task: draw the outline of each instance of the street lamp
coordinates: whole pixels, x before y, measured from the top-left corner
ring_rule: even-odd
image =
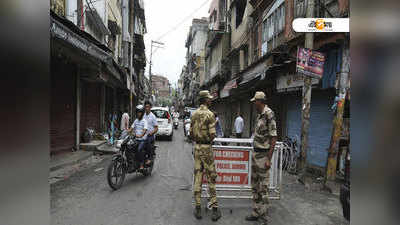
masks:
[[[153,45],[156,49],[159,48],[164,48],[161,46],[164,46],[164,43],[156,41],[151,40],[151,52],[150,57],[149,74],[150,88],[150,92],[151,96],[153,94],[153,90],[152,75],[151,71],[152,65],[152,59],[153,49]]]

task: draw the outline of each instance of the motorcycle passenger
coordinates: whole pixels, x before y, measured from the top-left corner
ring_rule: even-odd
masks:
[[[147,135],[148,125],[146,119],[144,119],[144,110],[145,112],[143,105],[138,105],[136,108],[136,113],[137,117],[133,123],[131,127],[130,131],[133,131],[134,136],[135,135],[136,139],[139,143],[138,150],[137,159],[140,163],[140,169],[144,169],[144,165],[143,165],[145,157],[146,151],[145,153],[145,149],[147,141]]]
[[[146,101],[145,104],[145,113],[144,118],[147,122],[148,126],[147,137],[147,142],[146,146],[147,152],[148,154],[154,156],[155,154],[154,149],[153,151],[153,146],[155,139],[155,135],[158,131],[158,125],[156,117],[151,111],[151,109],[152,105],[150,101]],[[146,165],[150,164],[150,160],[148,158],[146,161]]]

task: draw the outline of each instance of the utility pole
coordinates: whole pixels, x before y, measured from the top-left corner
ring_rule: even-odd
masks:
[[[308,139],[310,120],[310,110],[311,100],[312,84],[311,86],[312,78],[309,76],[304,75],[304,84],[302,90],[302,115],[301,138],[301,151],[299,165],[299,174],[300,176],[299,181],[304,184],[306,183],[305,179],[306,175],[307,163]],[[305,48],[313,50],[314,38],[314,33],[309,32],[305,34]],[[314,18],[314,8],[315,0],[308,0],[307,10],[306,15],[307,18]]]
[[[136,15],[135,14],[135,6],[134,1],[130,1],[133,3],[131,3],[130,14],[132,18],[133,16],[133,20],[131,20],[131,32],[130,51],[130,78],[133,82],[134,69],[133,66],[134,54],[133,49],[133,45],[135,41],[135,26],[136,24],[134,19]],[[134,113],[133,106],[133,97],[132,90],[130,92],[130,100],[131,110],[130,115],[132,119],[133,117],[133,111]],[[130,88],[132,89],[132,88],[132,84]]]
[[[332,181],[336,178],[336,174],[337,158],[339,141],[341,136],[342,131],[343,117],[345,101],[348,88],[348,79],[350,67],[349,52],[347,40],[346,39],[343,47],[342,60],[341,70],[339,80],[339,99],[337,103],[336,115],[333,120],[333,126],[331,139],[330,144],[328,151],[328,156],[326,164],[326,172],[324,181],[326,187],[327,181]]]
[[[149,71],[149,77],[150,87],[150,91],[151,97],[153,93],[152,80],[152,73],[151,71],[152,67],[152,61],[153,49],[153,45],[156,48],[164,48],[161,46],[164,46],[164,43],[156,41],[151,40],[151,50],[150,54]]]

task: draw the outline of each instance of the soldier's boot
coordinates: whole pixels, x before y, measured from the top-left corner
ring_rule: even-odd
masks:
[[[201,212],[201,206],[196,206],[193,213],[196,219],[202,219]]]
[[[221,214],[220,210],[216,207],[213,207],[212,210],[212,215],[211,217],[212,221],[216,221],[220,219],[221,218]]]
[[[259,217],[255,216],[252,214],[251,214],[245,217],[246,222],[247,221],[257,221]]]

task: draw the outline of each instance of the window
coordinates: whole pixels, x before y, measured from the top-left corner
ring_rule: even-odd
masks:
[[[151,110],[154,115],[158,118],[165,119],[169,119],[169,113],[167,111],[158,109],[156,110]]]
[[[273,37],[279,34],[284,30],[285,22],[285,8],[284,4],[281,4],[278,8],[273,11],[271,15],[270,14],[266,20],[264,20],[262,30],[263,28],[262,35],[262,43],[270,41]]]

